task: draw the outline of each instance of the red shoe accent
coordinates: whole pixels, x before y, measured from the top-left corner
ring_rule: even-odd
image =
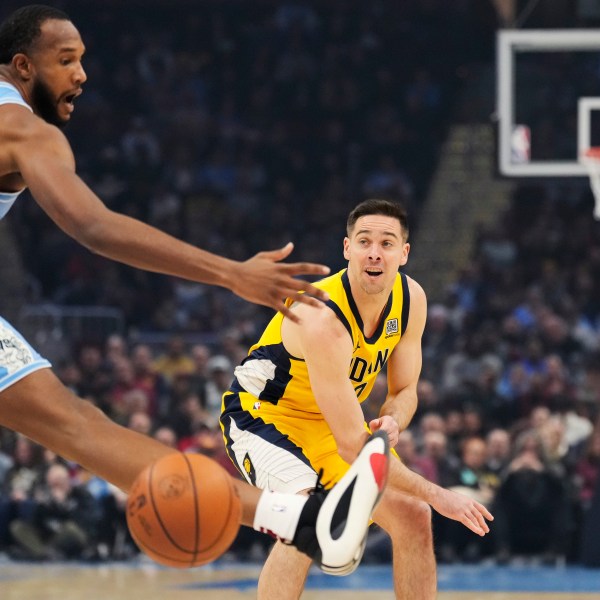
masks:
[[[387,477],[387,456],[383,454],[372,454],[370,457],[371,468],[380,492],[383,490]]]

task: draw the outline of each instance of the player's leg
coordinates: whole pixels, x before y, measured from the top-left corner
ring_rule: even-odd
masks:
[[[298,418],[270,414],[267,407],[245,410],[245,406],[254,407],[255,398],[247,393],[231,394],[228,400],[229,409],[222,413],[221,422],[228,454],[242,475],[255,486],[274,492],[261,496],[254,525],[255,529],[266,530],[259,521],[263,505],[271,504],[276,514],[286,514],[288,510],[280,510],[284,494],[298,494],[316,484],[316,473],[311,460],[318,469],[324,468],[324,482],[339,482],[326,495],[324,490],[310,495],[303,510],[304,525],[300,522],[293,543],[299,550],[312,557],[322,570],[331,574],[344,575],[355,569],[361,559],[371,514],[385,485],[389,453],[387,434],[374,434],[368,439],[356,460],[350,467],[339,457],[332,433],[324,419],[311,420],[308,428]],[[280,539],[289,540],[288,536],[277,535]],[[257,417],[252,413],[261,410]],[[286,495],[286,503],[291,502]]]
[[[277,542],[273,547],[262,569],[258,582],[257,595],[257,600],[271,600],[275,598],[279,600],[298,599],[304,588],[307,575],[312,562],[310,558],[293,547]]]
[[[116,424],[89,402],[79,398],[66,388],[49,368],[43,368],[28,375],[0,392],[0,424],[23,434],[67,459],[73,460],[100,477],[127,491],[137,475],[150,463],[174,450],[148,437]]]
[[[421,600],[434,599],[436,595],[436,566],[433,548],[433,540],[431,524],[431,509],[426,503],[412,498],[393,489],[390,484],[386,490],[372,517],[390,536],[392,542],[395,597],[410,600]]]
[[[92,404],[77,397],[60,382],[50,369],[43,368],[28,375],[0,392],[0,424],[23,434],[67,459],[73,460],[100,477],[128,491],[136,476],[150,463],[174,451],[155,440],[114,423]],[[316,538],[316,522],[322,503],[325,513],[331,513],[344,499],[332,495],[330,499],[321,495],[311,496],[308,501],[288,494],[286,498],[278,498],[289,508],[284,516],[280,514],[272,496],[241,481],[234,480],[243,505],[242,524],[273,533],[277,536],[304,547],[303,551],[318,559],[320,551]],[[373,498],[374,480],[362,460],[363,471],[355,488],[362,498]],[[333,567],[345,568],[346,558],[336,548],[332,556]],[[364,456],[378,450],[365,447]],[[364,509],[370,513],[374,505],[374,501]],[[305,536],[297,542],[297,533],[301,533]],[[362,525],[358,525],[359,537]]]
[[[371,515],[384,490],[389,452],[387,434],[378,431],[370,437],[355,461],[339,481],[331,490],[311,492],[307,503],[318,500],[320,494],[325,493],[324,501],[320,507],[314,528],[309,525],[310,520],[306,519],[304,530],[300,528],[294,541],[296,546],[314,558],[321,569],[330,574],[345,575],[355,570],[362,557]],[[300,598],[311,561],[296,549],[278,542],[274,546],[260,574],[258,586],[258,599],[278,598],[283,600]],[[286,573],[285,578],[280,575]]]

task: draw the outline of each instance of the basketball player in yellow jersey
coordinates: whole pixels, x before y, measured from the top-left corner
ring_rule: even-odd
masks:
[[[271,321],[260,340],[237,369],[231,389],[224,394],[221,421],[229,455],[246,479],[258,487],[301,494],[313,486],[317,471],[323,470],[322,480],[329,485],[341,479],[369,436],[360,405],[367,397],[378,373],[387,366],[388,393],[378,418],[367,424],[372,431],[385,431],[392,447],[397,444],[399,432],[407,427],[417,407],[416,389],[421,367],[421,340],[426,318],[426,299],[423,289],[413,280],[397,271],[407,262],[409,250],[406,214],[399,205],[383,200],[368,200],[358,205],[349,215],[343,249],[348,268],[315,284],[329,293],[328,311],[290,303],[303,322],[295,324],[279,312]],[[445,516],[461,522],[476,534],[485,535],[489,530],[485,520],[493,518],[484,506],[467,497],[439,487],[406,468],[399,459],[392,459],[387,486],[372,518],[392,537],[395,589],[397,598],[434,598],[436,593],[436,573],[432,539],[430,506]],[[311,560],[278,541],[268,559],[259,579],[258,599],[284,599],[299,598]]]

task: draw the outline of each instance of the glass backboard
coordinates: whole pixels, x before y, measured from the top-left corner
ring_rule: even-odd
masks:
[[[502,30],[497,35],[497,105],[499,170],[504,176],[564,177],[588,175],[579,157],[591,146],[600,146],[600,29],[570,29],[566,30]]]

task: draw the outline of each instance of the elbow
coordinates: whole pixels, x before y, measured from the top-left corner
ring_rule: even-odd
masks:
[[[365,431],[365,435],[357,439],[348,439],[338,442],[338,454],[346,463],[351,464],[355,461],[363,446],[367,435]]]
[[[70,225],[64,228],[66,232],[89,251],[97,255],[106,256],[105,248],[108,242],[107,229],[102,223],[100,219],[92,218],[86,218]]]

